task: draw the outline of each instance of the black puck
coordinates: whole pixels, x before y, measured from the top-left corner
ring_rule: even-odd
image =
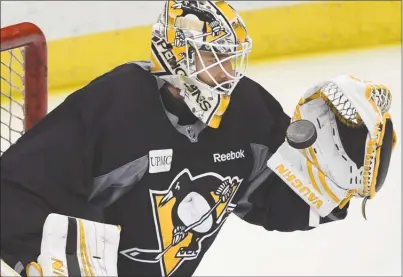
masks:
[[[301,119],[296,121],[292,122],[287,129],[286,133],[286,137],[288,144],[292,147],[296,149],[304,149],[309,147],[316,141],[317,137],[317,132],[314,124],[310,121]]]

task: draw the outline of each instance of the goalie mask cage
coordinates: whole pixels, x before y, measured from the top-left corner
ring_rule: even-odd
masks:
[[[33,126],[46,115],[47,111],[47,49],[46,40],[44,34],[35,24],[26,22],[1,28],[1,117],[1,155],[12,144],[26,131]]]

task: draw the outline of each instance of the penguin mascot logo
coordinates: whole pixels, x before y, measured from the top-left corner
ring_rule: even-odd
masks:
[[[215,173],[207,173],[196,176],[192,176],[188,169],[183,169],[174,179],[167,190],[163,191],[156,191],[150,190],[151,201],[153,208],[155,225],[157,233],[159,248],[155,250],[134,248],[125,250],[121,252],[124,256],[136,261],[148,263],[160,263],[162,274],[165,276],[169,276],[179,268],[183,262],[197,258],[203,245],[202,244],[203,240],[216,233],[236,206],[231,202],[239,187],[243,180],[236,177],[223,177]]]

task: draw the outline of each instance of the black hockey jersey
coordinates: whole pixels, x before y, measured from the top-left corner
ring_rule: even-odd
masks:
[[[191,276],[229,215],[233,212],[248,222],[261,226],[269,230],[289,231],[309,229],[309,207],[266,167],[266,162],[284,140],[285,132],[290,120],[276,100],[258,84],[246,77],[242,79],[232,94],[230,105],[218,129],[209,128],[198,121],[193,124],[181,125],[177,116],[166,109],[161,99],[162,81],[137,64],[125,64],[96,79],[70,96],[6,152],[1,159],[1,243],[2,257],[13,265],[19,261],[25,263],[36,259],[40,251],[41,234],[43,223],[49,213],[58,213],[122,226],[118,260],[118,276]],[[347,213],[338,210],[340,219]],[[323,223],[334,219],[324,218]]]

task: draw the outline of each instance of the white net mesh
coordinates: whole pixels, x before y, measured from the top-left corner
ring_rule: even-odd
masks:
[[[20,138],[24,131],[24,95],[25,91],[24,80],[24,47],[23,47],[1,52],[1,130],[1,155],[14,143]]]
[[[360,117],[352,103],[348,99],[343,93],[337,84],[331,82],[325,86],[321,90],[325,97],[325,101],[330,102],[336,115],[343,123],[355,125],[362,125],[363,123]],[[391,106],[392,96],[388,88],[382,85],[370,85],[371,91],[371,97],[382,113],[388,112]]]
[[[385,113],[389,111],[391,107],[392,98],[392,94],[391,94],[389,89],[382,85],[374,85],[370,88],[372,88],[371,92],[371,96],[375,102],[376,104],[380,109],[382,113]]]
[[[358,125],[362,124],[355,108],[353,105],[343,93],[338,85],[332,82],[331,82],[320,90],[327,96],[327,99],[331,104],[334,109],[334,111],[339,118],[342,122],[347,123],[346,122]]]

